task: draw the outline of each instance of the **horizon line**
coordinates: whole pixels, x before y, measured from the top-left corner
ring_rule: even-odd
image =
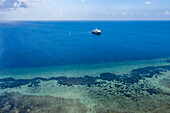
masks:
[[[9,21],[7,22],[20,21],[170,21],[170,19],[157,19],[159,20],[154,19],[142,20],[143,19],[139,20],[135,20],[131,19],[127,20],[120,20],[122,19],[118,20],[97,20],[93,19],[89,20],[80,20],[76,19],[78,20],[74,19],[76,20],[0,20],[0,22],[5,22]]]

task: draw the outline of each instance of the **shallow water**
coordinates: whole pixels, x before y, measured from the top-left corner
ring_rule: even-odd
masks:
[[[170,109],[170,60],[169,41],[170,33],[169,29],[170,23],[169,21],[146,21],[130,21],[120,22],[122,21],[106,22],[100,22],[19,22],[1,23],[0,26],[0,82],[0,113],[24,112],[25,113],[57,113],[55,112],[64,113],[169,113]],[[97,27],[103,30],[101,36],[91,34],[90,30]]]

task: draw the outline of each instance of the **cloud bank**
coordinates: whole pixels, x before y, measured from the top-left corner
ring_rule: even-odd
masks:
[[[170,11],[164,11],[163,13],[166,15],[170,15]]]
[[[2,11],[3,10],[8,11],[6,10],[11,10],[19,8],[24,8],[33,7],[37,4],[35,3],[44,2],[44,0],[1,0],[0,3],[0,10]]]
[[[144,3],[146,4],[144,5],[151,5],[153,3],[148,1]]]

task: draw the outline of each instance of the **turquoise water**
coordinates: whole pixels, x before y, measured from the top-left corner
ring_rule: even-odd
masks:
[[[75,64],[94,63],[114,61],[139,60],[151,59],[169,57],[170,53],[169,49],[170,47],[170,39],[169,41],[170,33],[170,21],[96,21],[98,22],[90,21],[74,21],[70,22],[66,21],[57,22],[59,21],[45,22],[26,22],[14,22],[0,23],[0,68],[27,67],[47,66],[60,65]],[[91,30],[96,28],[101,29],[103,34],[100,36],[94,35],[90,33]]]
[[[35,21],[29,22],[24,21],[20,22],[6,22],[0,23],[0,113],[14,113],[18,112],[25,113],[106,113],[169,113],[170,109],[170,38],[170,21],[86,21],[40,21]],[[94,28],[102,29],[102,35],[95,35],[90,32]]]

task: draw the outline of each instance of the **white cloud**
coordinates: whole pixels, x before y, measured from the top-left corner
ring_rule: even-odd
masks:
[[[0,10],[10,10],[18,8],[24,8],[33,7],[38,3],[42,3],[47,0],[0,0]]]
[[[153,3],[148,1],[147,1],[146,0],[145,5],[151,5]]]
[[[85,0],[81,0],[81,2],[85,2]]]
[[[164,11],[163,13],[166,15],[170,15],[170,11]]]
[[[126,12],[123,12],[120,14],[125,15],[126,15]]]

